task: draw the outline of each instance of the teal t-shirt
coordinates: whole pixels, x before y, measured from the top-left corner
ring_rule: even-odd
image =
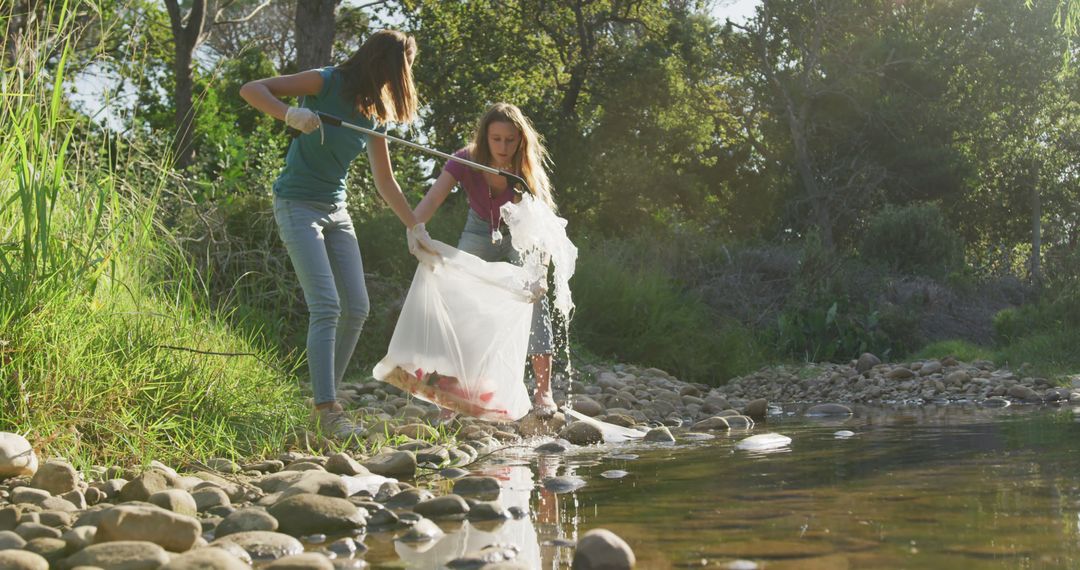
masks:
[[[306,134],[301,134],[291,141],[286,157],[285,166],[272,187],[276,195],[283,198],[333,203],[344,201],[346,197],[346,182],[349,163],[365,150],[368,135],[343,127],[323,125],[321,136],[319,130]],[[355,104],[343,97],[343,77],[333,66],[317,70],[323,78],[323,85],[318,94],[304,97],[300,106],[313,110],[331,114],[356,125],[371,129],[375,128],[372,120],[357,113]],[[386,128],[384,124],[378,130],[385,133]]]

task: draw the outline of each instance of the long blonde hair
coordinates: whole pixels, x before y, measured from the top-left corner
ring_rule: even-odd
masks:
[[[531,189],[533,194],[554,209],[556,208],[546,167],[550,164],[550,159],[541,138],[527,117],[513,104],[499,102],[490,106],[480,119],[469,147],[469,153],[473,160],[482,164],[492,164],[492,155],[487,139],[488,128],[494,122],[506,122],[515,126],[521,135],[521,140],[511,162],[513,170],[523,178]]]
[[[370,36],[347,61],[336,67],[344,76],[344,95],[346,99],[354,101],[358,113],[384,123],[391,121],[406,123],[416,119],[418,103],[411,67],[417,53],[417,44],[413,37],[394,30],[382,30]]]

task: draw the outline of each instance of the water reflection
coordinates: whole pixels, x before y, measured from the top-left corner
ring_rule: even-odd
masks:
[[[448,535],[424,549],[395,542],[393,550],[406,568],[439,568],[451,560],[495,543],[515,544],[522,550],[519,558],[528,568],[568,569],[574,551],[566,546],[590,529],[604,526],[622,536],[634,549],[642,568],[724,567],[733,561],[747,558],[766,568],[1073,568],[1080,559],[1080,428],[1072,410],[992,409],[950,406],[930,406],[917,409],[857,409],[853,418],[813,420],[796,415],[775,416],[757,430],[672,446],[637,444],[583,448],[560,456],[523,454],[507,455],[477,472],[504,480],[501,503],[526,509],[531,517],[491,525],[438,523]],[[755,454],[735,450],[736,443],[749,435],[768,431],[792,437],[792,444],[781,453]],[[557,475],[582,477],[588,486],[559,495],[544,488],[541,481]],[[627,471],[620,478],[605,478],[604,472]],[[855,437],[836,437],[839,430],[853,431]],[[377,564],[374,549],[366,559]]]

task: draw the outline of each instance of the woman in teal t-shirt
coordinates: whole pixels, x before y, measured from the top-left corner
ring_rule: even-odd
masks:
[[[414,38],[396,31],[385,30],[375,33],[342,65],[249,82],[242,87],[239,94],[254,107],[302,132],[291,142],[281,174],[273,185],[275,219],[303,290],[309,313],[307,354],[317,420],[326,431],[341,439],[360,435],[360,428],[345,415],[336,397],[336,386],[342,379],[357,342],[369,308],[361,256],[353,224],[346,207],[346,181],[348,166],[366,147],[377,191],[408,229],[410,249],[422,248],[437,256],[423,225],[418,223],[393,174],[386,140],[341,128],[323,128],[315,111],[322,111],[366,127],[384,130],[386,122],[411,122],[415,117],[418,103],[411,69],[417,50]],[[300,106],[288,106],[280,97],[301,97]]]

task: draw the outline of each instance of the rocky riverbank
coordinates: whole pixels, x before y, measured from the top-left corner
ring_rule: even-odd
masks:
[[[527,506],[505,504],[500,480],[471,471],[487,457],[510,445],[533,447],[537,454],[557,453],[604,440],[603,424],[640,429],[648,442],[665,443],[700,440],[707,431],[745,430],[748,437],[786,402],[815,403],[805,413],[844,416],[853,413],[846,404],[968,404],[972,405],[1051,404],[1080,401],[1080,386],[1063,387],[983,362],[964,363],[951,359],[886,364],[865,355],[849,364],[767,368],[717,387],[683,382],[662,371],[625,365],[583,367],[574,383],[556,380],[556,400],[569,401],[576,412],[604,422],[570,421],[561,413],[546,419],[530,416],[514,424],[491,424],[464,418],[442,425],[435,407],[409,398],[387,385],[372,381],[343,385],[341,394],[367,425],[366,440],[345,449],[306,429],[298,430],[281,455],[239,463],[222,457],[173,467],[154,462],[145,468],[95,467],[81,472],[61,458],[39,459],[24,437],[0,433],[0,567],[17,569],[88,568],[365,568],[366,542],[373,537],[415,545],[439,541],[445,531],[439,525],[508,521],[530,516]],[[573,568],[630,568],[635,564],[632,547],[610,532],[598,529],[583,536],[575,546]],[[470,552],[448,563],[450,568],[524,568],[514,544]],[[551,475],[538,483],[552,493],[571,492],[587,482]]]

